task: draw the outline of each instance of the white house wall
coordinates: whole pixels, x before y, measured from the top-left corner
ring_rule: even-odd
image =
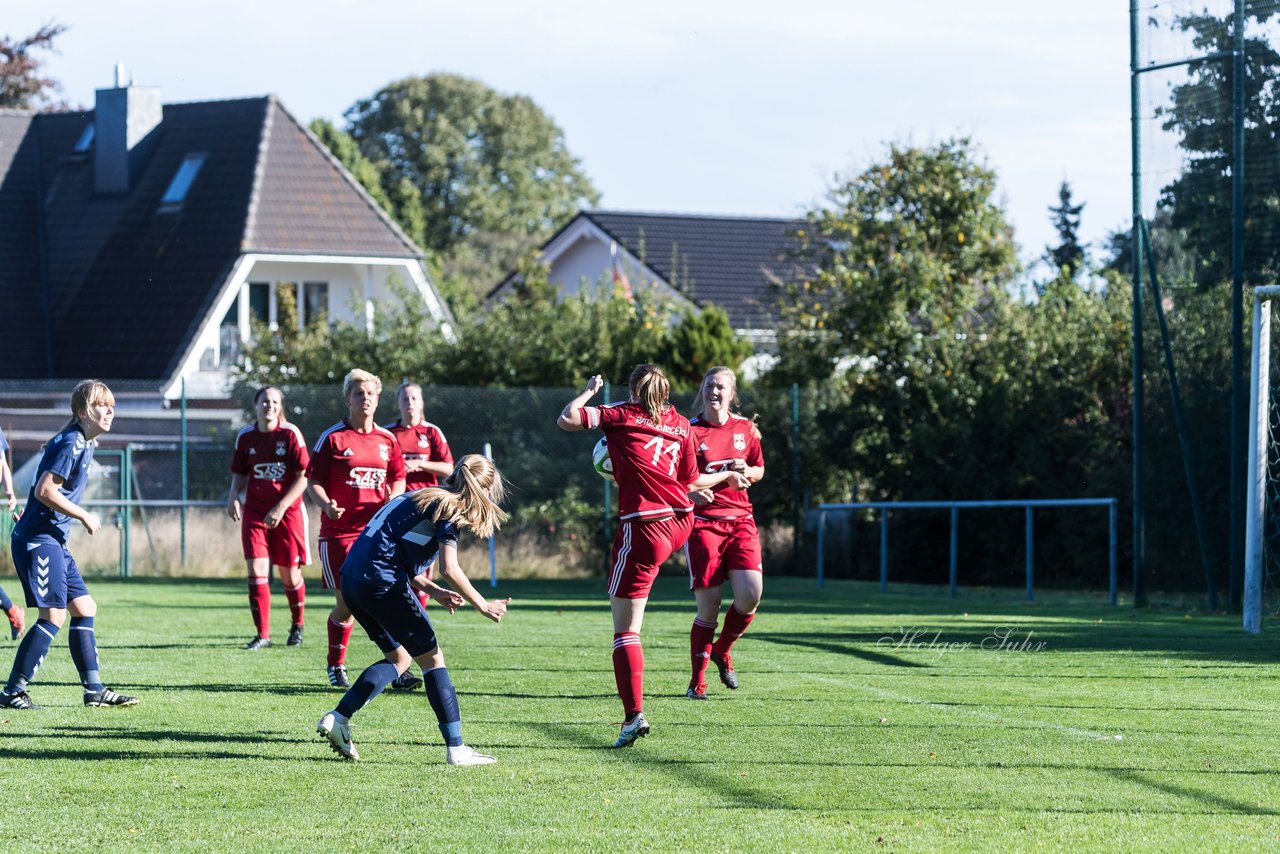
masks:
[[[564,295],[574,295],[582,291],[584,284],[593,290],[602,282],[611,282],[613,268],[610,245],[591,235],[585,235],[559,252],[551,265],[548,277],[550,282],[560,287]],[[650,272],[624,249],[618,246],[618,266],[634,290],[646,286],[656,286],[663,297],[675,300],[681,304],[688,304],[688,300]]]
[[[403,287],[422,294],[427,301],[429,311],[440,319],[446,336],[453,336],[435,294],[421,273],[421,265],[412,260],[370,258],[351,261],[327,259],[301,260],[278,256],[265,258],[248,255],[241,258],[214,307],[205,320],[177,375],[165,390],[165,396],[172,399],[180,395],[182,379],[186,378],[188,397],[217,398],[225,395],[230,376],[225,364],[214,370],[201,369],[201,360],[212,352],[217,361],[223,361],[221,352],[222,320],[235,301],[240,303],[240,340],[247,340],[249,304],[248,288],[253,283],[290,283],[323,282],[328,284],[328,316],[331,320],[363,325],[370,321],[378,306],[398,299],[390,284],[395,277]]]

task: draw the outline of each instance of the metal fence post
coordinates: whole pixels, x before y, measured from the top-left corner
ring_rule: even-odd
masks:
[[[959,508],[953,506],[950,511],[950,538],[949,561],[949,594],[951,598],[955,598],[957,594],[958,554],[958,518]]]
[[[888,521],[889,511],[887,507],[882,509],[880,524],[880,592],[887,592],[888,558],[889,543],[888,532]]]
[[[793,543],[798,554],[803,536],[803,496],[801,486],[800,463],[800,439],[799,386],[794,382],[791,387],[791,481],[794,505],[793,528]]]
[[[496,564],[496,551],[495,538],[492,534],[488,539],[488,550],[490,566],[490,588],[496,588],[498,583],[497,579]],[[492,448],[490,443],[486,442],[483,447],[484,456],[491,461],[493,460]]]
[[[822,590],[824,583],[824,558],[825,552],[824,548],[826,512],[820,510],[818,518],[817,543],[817,589]]]
[[[1026,597],[1028,602],[1033,601],[1034,546],[1033,513],[1032,507],[1027,506],[1025,512],[1025,549]]]
[[[180,507],[180,564],[185,567],[187,560],[187,502],[189,497],[188,484],[188,432],[186,380],[184,376],[181,381],[180,426],[180,456],[181,473],[180,486],[182,503]]]
[[[121,540],[121,563],[120,572],[123,579],[131,576],[131,541],[130,533],[132,508],[129,503],[133,498],[132,477],[132,467],[131,446],[126,444],[121,456],[121,492],[122,498],[125,503],[122,509]]]
[[[1109,530],[1109,603],[1112,607],[1117,605],[1118,583],[1117,550],[1117,502],[1113,501],[1108,506]]]

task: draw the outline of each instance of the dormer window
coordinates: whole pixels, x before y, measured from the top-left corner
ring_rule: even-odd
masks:
[[[188,154],[175,174],[161,200],[161,207],[177,207],[182,204],[189,190],[200,171],[206,157],[204,153]]]
[[[92,122],[87,123],[78,140],[73,150],[73,154],[86,154],[92,147],[96,134],[96,125]]]

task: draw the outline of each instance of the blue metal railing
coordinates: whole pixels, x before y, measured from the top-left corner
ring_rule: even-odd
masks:
[[[953,599],[957,594],[958,570],[958,533],[960,509],[978,509],[1020,507],[1025,509],[1025,577],[1027,601],[1034,601],[1034,535],[1033,512],[1034,508],[1107,506],[1108,510],[1109,532],[1109,603],[1114,607],[1117,603],[1118,576],[1117,571],[1117,499],[1112,498],[1084,499],[992,500],[986,501],[911,501],[842,503],[822,504],[815,508],[819,514],[817,544],[817,585],[821,590],[825,579],[825,529],[827,512],[865,509],[880,510],[880,592],[887,591],[889,555],[888,519],[890,510],[911,509],[949,509],[950,517],[949,592]]]

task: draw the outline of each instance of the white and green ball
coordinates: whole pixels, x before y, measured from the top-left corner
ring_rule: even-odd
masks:
[[[609,456],[606,438],[602,436],[593,448],[593,466],[597,474],[609,482],[615,482],[613,471],[612,461]]]

